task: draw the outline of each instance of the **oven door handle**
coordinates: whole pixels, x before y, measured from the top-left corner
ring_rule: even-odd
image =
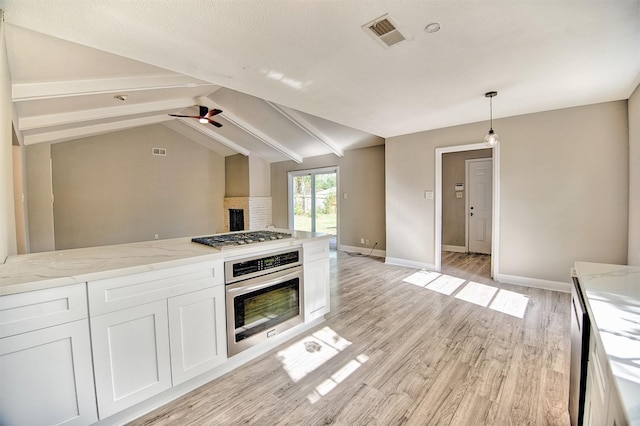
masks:
[[[280,282],[286,281],[294,277],[299,276],[300,272],[296,270],[296,272],[289,273],[285,275],[256,285],[239,287],[227,289],[228,293],[247,292],[257,290],[271,286]]]

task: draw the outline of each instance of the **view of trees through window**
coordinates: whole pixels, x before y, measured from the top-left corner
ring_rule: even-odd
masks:
[[[337,231],[337,177],[336,173],[322,173],[320,174],[312,174],[293,177],[293,205],[294,229],[299,230],[321,232],[335,235]]]

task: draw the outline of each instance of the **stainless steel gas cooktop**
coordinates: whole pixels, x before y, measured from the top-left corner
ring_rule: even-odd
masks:
[[[293,238],[292,234],[281,232],[263,230],[265,231],[255,231],[237,232],[201,237],[192,238],[192,242],[194,242],[217,248],[228,248],[269,241],[273,241],[285,239]]]

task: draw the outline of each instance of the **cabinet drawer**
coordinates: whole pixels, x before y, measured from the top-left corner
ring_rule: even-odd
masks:
[[[330,257],[329,256],[329,240],[316,241],[318,242],[307,243],[303,244],[303,262],[305,263],[326,258]]]
[[[0,297],[0,338],[6,337],[40,329],[82,319],[87,317],[87,307],[85,283],[9,295]]]
[[[223,284],[224,275],[222,260],[213,261],[164,269],[107,279],[88,282],[89,313],[91,317],[164,299],[169,297]]]

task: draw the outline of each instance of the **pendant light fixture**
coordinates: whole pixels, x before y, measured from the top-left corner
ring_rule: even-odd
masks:
[[[487,145],[492,147],[497,145],[499,141],[499,137],[494,131],[492,127],[492,98],[498,95],[497,91],[492,91],[485,93],[485,97],[490,98],[490,129],[487,135],[485,136],[484,141]]]

